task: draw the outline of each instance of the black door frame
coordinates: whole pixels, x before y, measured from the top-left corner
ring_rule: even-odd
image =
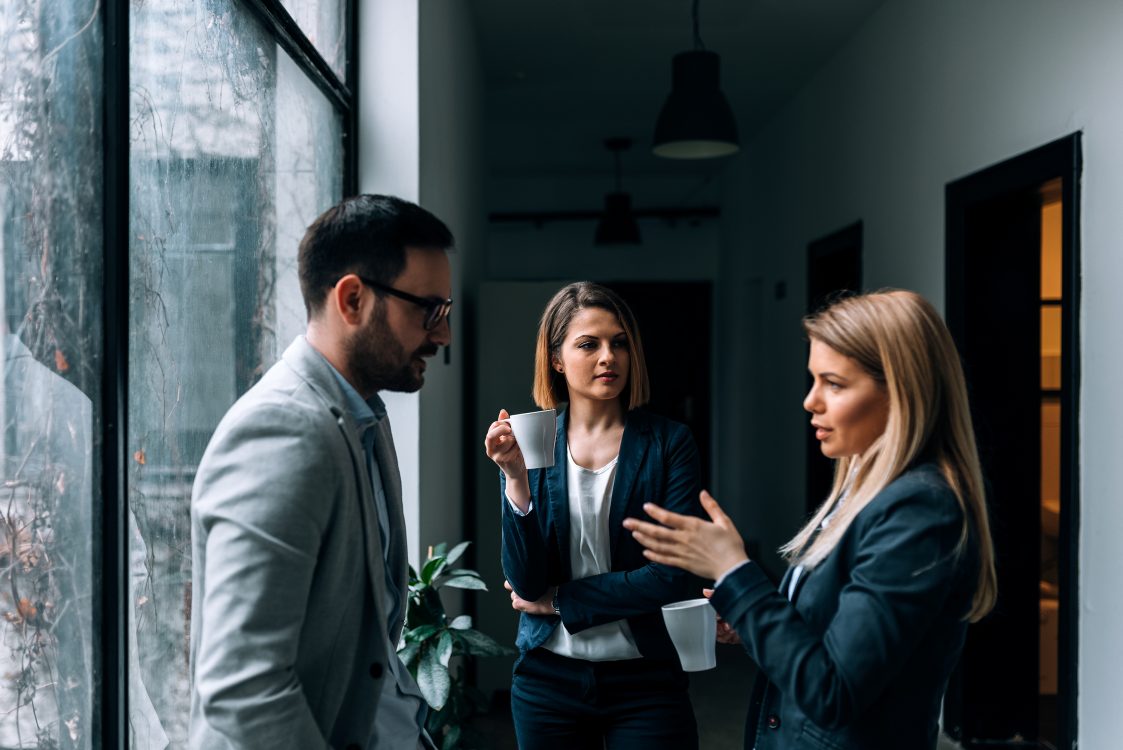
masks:
[[[962,342],[965,329],[966,216],[970,206],[1020,190],[1033,189],[1054,178],[1062,178],[1062,286],[1065,303],[1062,310],[1061,481],[1060,537],[1064,543],[1059,562],[1060,591],[1058,649],[1058,747],[1076,749],[1077,736],[1079,584],[1078,576],[1079,556],[1080,489],[1078,468],[1080,359],[1079,315],[1080,303],[1080,235],[1079,212],[1082,163],[1081,132],[1077,132],[949,183],[946,187],[946,320],[955,339]]]

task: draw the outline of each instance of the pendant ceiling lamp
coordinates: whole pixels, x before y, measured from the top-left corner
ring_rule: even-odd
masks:
[[[632,139],[618,137],[605,139],[604,145],[614,155],[615,183],[615,191],[605,196],[605,208],[596,228],[594,241],[595,245],[637,244],[641,242],[638,224],[632,209],[631,196],[622,190],[620,154],[631,146]]]
[[[702,159],[732,155],[740,151],[736,124],[731,107],[720,89],[720,57],[715,53],[704,49],[699,30],[699,0],[693,0],[692,11],[693,21],[694,49],[676,54],[672,62],[672,89],[657,119],[653,142],[653,153],[661,157],[679,159]]]

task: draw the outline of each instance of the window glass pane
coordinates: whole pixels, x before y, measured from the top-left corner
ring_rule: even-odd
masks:
[[[213,429],[234,400],[259,378],[306,323],[296,273],[296,247],[306,227],[322,210],[342,197],[342,122],[330,103],[273,42],[241,4],[230,0],[151,0],[131,6],[131,131],[130,196],[131,277],[129,405],[131,545],[134,659],[129,666],[134,747],[185,746],[189,705],[188,652],[191,599],[189,500],[195,470]]]
[[[345,20],[345,0],[282,0],[282,4],[323,57],[343,80],[345,76],[346,52]]]
[[[93,502],[100,475],[100,388],[102,373],[102,54],[101,21],[96,0],[0,0],[0,263],[2,267],[0,345],[4,368],[0,386],[0,729],[0,748],[94,748],[90,732],[97,703],[97,635],[93,612],[98,580],[99,503]]]

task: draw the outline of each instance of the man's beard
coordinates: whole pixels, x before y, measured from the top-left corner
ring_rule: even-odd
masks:
[[[360,393],[371,394],[381,390],[404,392],[414,392],[420,389],[424,382],[423,374],[414,370],[414,360],[419,357],[435,355],[437,351],[436,345],[427,344],[407,355],[399,341],[392,334],[387,324],[385,307],[381,307],[374,312],[368,325],[347,342],[346,351],[349,372],[356,381],[354,385]]]

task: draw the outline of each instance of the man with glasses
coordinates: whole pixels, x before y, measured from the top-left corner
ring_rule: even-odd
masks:
[[[192,704],[190,734],[191,748],[430,748],[422,727],[426,711],[419,689],[394,651],[402,629],[407,593],[407,555],[399,473],[390,428],[379,390],[414,392],[423,386],[426,360],[450,342],[451,272],[446,251],[454,241],[446,225],[422,208],[391,196],[362,195],[344,200],[321,215],[308,230],[299,248],[299,277],[308,317],[307,334],[296,339],[273,368],[227,412],[212,438],[198,470],[192,500],[193,607],[191,629]]]

